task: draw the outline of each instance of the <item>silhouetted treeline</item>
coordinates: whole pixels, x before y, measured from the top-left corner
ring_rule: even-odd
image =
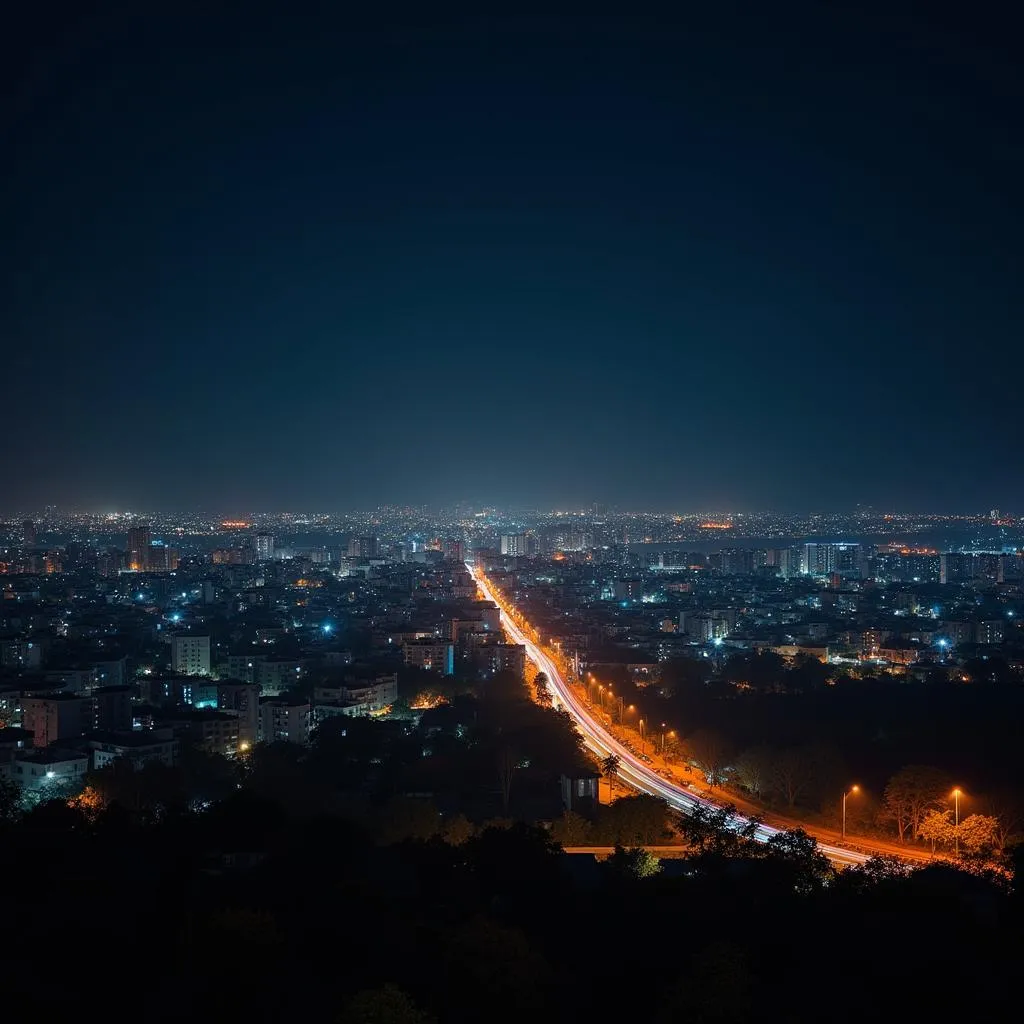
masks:
[[[386,842],[341,817],[297,815],[281,804],[242,792],[199,813],[170,813],[147,825],[116,804],[94,814],[57,801],[39,806],[0,836],[0,868],[14,898],[3,940],[7,1006],[36,1004],[44,991],[48,1016],[79,1011],[84,997],[112,1017],[144,1021],[317,1019],[461,1022],[567,1019],[616,1022],[641,1015],[653,1021],[862,1021],[866,1018],[939,1020],[996,1019],[1015,996],[1024,922],[1020,899],[1000,877],[935,866],[908,876],[896,864],[880,861],[836,876],[806,838],[795,832],[757,849],[713,819],[688,825],[693,852],[686,861],[659,864],[625,849],[605,863],[562,855],[543,831],[521,825],[490,829],[454,844],[443,840]]]

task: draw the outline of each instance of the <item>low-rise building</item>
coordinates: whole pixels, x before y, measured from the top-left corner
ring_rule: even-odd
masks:
[[[81,789],[89,764],[88,755],[80,751],[51,749],[37,750],[30,752],[20,753],[15,756],[12,767],[12,779],[28,793],[33,793],[44,799],[48,796],[63,796]]]
[[[164,717],[161,722],[162,726],[170,727],[176,736],[203,748],[207,752],[232,757],[237,753],[239,745],[239,720],[237,715],[210,709],[185,711],[173,717]]]
[[[259,708],[259,740],[265,743],[286,742],[304,745],[308,744],[310,732],[311,712],[309,703],[305,701],[293,701],[274,698],[261,698]]]
[[[314,695],[316,703],[353,703],[367,706],[368,713],[380,711],[395,703],[398,696],[398,674],[387,674],[368,679],[348,678],[345,682],[332,685],[323,685],[315,688]]]
[[[88,738],[88,747],[92,752],[93,766],[98,769],[104,767],[116,759],[122,758],[130,761],[135,769],[150,761],[157,761],[169,767],[176,762],[180,745],[171,728],[142,731],[97,732]]]

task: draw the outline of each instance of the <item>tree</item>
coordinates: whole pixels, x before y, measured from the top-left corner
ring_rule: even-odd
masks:
[[[799,692],[809,692],[822,689],[826,684],[829,674],[829,667],[815,656],[802,653],[797,655],[793,668],[785,675],[785,684],[788,689]]]
[[[483,917],[477,917],[460,927],[452,937],[438,979],[439,989],[446,1003],[446,1022],[480,1021],[482,1007],[487,1006],[487,1018],[496,1024],[520,1022],[526,1019],[544,1019],[549,1002],[548,989],[553,980],[550,966],[524,932]],[[451,978],[458,978],[458,985],[451,985]]]
[[[704,729],[697,732],[689,738],[688,744],[692,758],[704,774],[710,787],[720,784],[724,778],[724,771],[729,759],[729,750],[727,742],[721,734],[714,730]]]
[[[69,800],[69,806],[81,811],[90,823],[95,823],[100,813],[104,808],[104,802],[99,792],[91,786],[87,785],[81,793]]]
[[[17,818],[20,812],[21,792],[18,785],[5,779],[0,779],[0,826],[6,823],[13,823]]]
[[[998,847],[999,823],[994,817],[978,814],[974,814],[961,821],[957,833],[961,853],[976,858],[990,858]]]
[[[409,995],[393,984],[386,984],[379,988],[360,991],[348,1002],[340,1017],[341,1024],[432,1024],[434,1018],[419,1009]]]
[[[762,821],[759,817],[739,819],[735,805],[712,807],[699,803],[689,813],[676,815],[673,822],[694,854],[709,854],[721,856],[739,856],[749,854],[754,848],[755,834]]]
[[[552,696],[548,688],[548,677],[544,672],[539,672],[536,676],[533,681],[538,702],[545,705],[551,705],[552,701]]]
[[[776,689],[785,672],[785,658],[770,650],[738,652],[729,657],[721,672],[722,678],[731,683],[744,683],[756,690],[767,691]]]
[[[748,749],[738,758],[735,764],[735,769],[737,781],[754,796],[759,798],[768,790],[770,783],[773,754],[772,749],[762,746]]]
[[[566,810],[559,819],[553,822],[551,829],[551,836],[563,847],[574,847],[587,845],[590,829],[590,823],[579,814],[571,810]]]
[[[940,806],[943,797],[949,788],[949,779],[940,769],[922,765],[911,765],[903,768],[890,779],[884,791],[884,807],[887,814],[896,824],[899,842],[904,843],[908,832],[913,837],[917,835],[926,812]]]
[[[709,659],[682,658],[666,662],[660,667],[661,685],[666,692],[676,695],[697,694],[704,690],[713,670]]]
[[[955,826],[952,819],[952,813],[948,810],[942,811],[933,808],[928,810],[922,819],[917,832],[918,837],[930,843],[931,852],[934,854],[937,846],[944,847],[953,845],[955,837]]]
[[[784,861],[794,868],[797,873],[796,890],[803,892],[810,892],[827,884],[834,876],[834,871],[828,859],[819,849],[815,840],[802,829],[793,829],[772,834],[764,845],[768,855]]]
[[[502,798],[503,812],[507,818],[509,812],[510,793],[514,772],[518,766],[518,762],[507,745],[503,745],[499,752],[497,766]]]
[[[1017,793],[1011,790],[1003,790],[990,794],[979,802],[980,812],[997,820],[997,850],[1002,851],[1019,837],[1024,821],[1024,805]]]
[[[446,842],[455,846],[461,845],[475,834],[475,828],[465,815],[460,813],[446,821],[443,828],[443,836]]]
[[[906,879],[913,869],[908,862],[892,855],[879,855],[870,857],[863,864],[850,866],[839,874],[839,883],[845,887],[861,893],[885,882]]]
[[[811,758],[806,750],[799,748],[792,748],[776,753],[771,762],[770,775],[772,788],[783,798],[789,808],[793,809],[798,800],[805,795],[814,778],[814,766]]]
[[[646,794],[640,794],[635,796],[623,797],[602,808],[595,827],[596,834],[607,843],[628,845],[649,845],[664,841],[668,836],[668,806],[664,801]]]
[[[400,842],[407,839],[429,839],[441,832],[441,821],[439,813],[431,801],[414,797],[402,796],[394,796],[379,812],[377,820],[377,835],[384,844]]]
[[[677,1024],[680,1020],[692,1024],[742,1024],[752,1019],[754,978],[747,962],[747,955],[741,947],[726,940],[713,942],[696,954],[689,969],[680,980],[666,992],[661,1010],[655,1017],[656,1024]]]
[[[614,781],[617,776],[621,765],[621,758],[615,754],[610,754],[601,761],[602,772],[609,781],[609,794]]]
[[[628,880],[639,880],[652,877],[662,872],[662,865],[659,859],[643,847],[624,848],[618,844],[606,863],[607,869],[613,876]]]

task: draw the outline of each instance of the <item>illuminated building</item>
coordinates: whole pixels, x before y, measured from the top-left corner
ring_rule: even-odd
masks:
[[[195,636],[191,634],[182,634],[172,637],[171,643],[171,666],[174,673],[185,675],[210,675],[210,636]]]
[[[510,671],[521,677],[525,674],[526,660],[525,645],[504,643],[494,643],[478,649],[477,656],[478,660],[482,658],[491,672]]]
[[[176,549],[167,546],[161,541],[155,541],[148,546],[146,557],[146,570],[152,572],[167,571],[177,570],[179,557]]]
[[[23,527],[23,547],[30,548],[35,546],[37,539],[37,533],[35,525],[32,520],[25,520],[22,525]]]
[[[369,558],[374,558],[378,557],[379,551],[379,545],[378,538],[373,536],[350,537],[347,551],[348,557]]]
[[[524,533],[518,534],[505,534],[501,535],[500,544],[500,551],[502,555],[516,557],[522,557],[527,555],[528,536]]]
[[[819,576],[829,576],[835,572],[844,577],[861,576],[861,547],[860,543],[840,542],[829,542],[825,543],[811,542],[804,544],[801,563],[801,572],[806,575]]]
[[[150,528],[147,524],[129,529],[127,535],[127,555],[128,569],[132,571],[147,571],[149,551],[151,541]]]
[[[978,622],[975,627],[975,643],[989,645],[1003,644],[1005,625],[1002,620],[987,620]]]
[[[766,565],[774,567],[784,579],[799,574],[801,560],[799,550],[791,547],[771,549],[766,552]]]
[[[615,600],[620,601],[632,601],[639,602],[642,598],[644,587],[644,581],[641,579],[624,579],[620,580],[615,580],[613,584],[613,595]]]
[[[48,794],[66,794],[81,788],[89,765],[88,755],[75,751],[59,752],[45,749],[17,755],[12,763],[12,777],[21,787],[23,791],[39,793],[43,798]]]
[[[445,560],[461,562],[464,561],[464,548],[461,541],[453,538],[447,538],[442,543],[442,550]]]
[[[273,534],[265,532],[258,532],[255,537],[255,556],[257,562],[264,562],[272,560],[274,556],[275,546],[275,538]]]
[[[247,683],[229,681],[217,683],[217,709],[237,715],[238,721],[238,735],[240,744],[254,744],[258,738],[258,686]]]
[[[259,741],[264,743],[283,742],[304,745],[309,742],[311,710],[308,701],[291,701],[274,698],[262,698],[259,705]]]
[[[403,658],[405,664],[431,671],[436,671],[446,675],[452,675],[454,671],[454,645],[450,642],[430,639],[408,641],[403,646]]]

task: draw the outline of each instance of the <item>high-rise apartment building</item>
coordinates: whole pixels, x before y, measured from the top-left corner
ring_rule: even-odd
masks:
[[[211,666],[210,659],[210,637],[181,634],[171,638],[171,666],[174,673],[181,675],[209,675]]]
[[[528,551],[528,535],[524,533],[518,534],[505,534],[501,535],[500,544],[500,550],[502,555],[517,557],[522,557],[527,555]]]
[[[445,560],[463,562],[465,557],[463,542],[454,538],[446,538],[442,543],[442,550]]]
[[[275,550],[275,538],[273,534],[266,532],[258,532],[255,537],[255,553],[257,562],[265,562],[273,559]]]
[[[146,571],[148,567],[149,550],[151,542],[150,528],[147,524],[127,530],[127,557],[128,569],[134,571]]]
[[[378,557],[379,551],[379,542],[377,537],[373,536],[365,536],[361,537],[354,537],[349,540],[348,549],[348,557],[373,558]]]
[[[801,561],[801,572],[806,575],[819,576],[828,576],[835,573],[845,577],[860,576],[862,567],[861,548],[860,543],[840,542],[810,542],[804,544]]]
[[[35,546],[37,541],[37,533],[35,525],[32,520],[25,520],[22,525],[23,527],[23,547],[30,548]]]

